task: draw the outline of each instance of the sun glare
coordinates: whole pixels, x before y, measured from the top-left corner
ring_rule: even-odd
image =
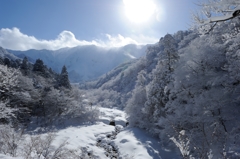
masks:
[[[146,22],[153,14],[156,8],[156,7],[152,0],[123,0],[124,6],[125,4],[125,9],[126,15],[129,19],[129,20],[133,22],[138,23]]]

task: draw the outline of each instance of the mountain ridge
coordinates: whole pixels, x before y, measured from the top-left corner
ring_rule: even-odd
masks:
[[[117,48],[106,48],[100,47],[93,45],[83,46],[79,46],[71,48],[63,48],[55,51],[51,50],[33,50],[33,49],[25,51],[21,51],[7,50],[11,53],[18,57],[22,58],[24,55],[29,58],[31,62],[39,58],[43,60],[46,65],[51,68],[56,72],[60,72],[63,65],[66,65],[69,73],[69,77],[72,82],[79,82],[91,80],[95,79],[106,73],[116,67],[120,64],[127,62],[145,55],[145,51],[148,45],[140,45],[130,44],[125,46]]]

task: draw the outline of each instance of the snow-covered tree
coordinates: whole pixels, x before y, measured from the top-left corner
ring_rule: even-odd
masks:
[[[163,60],[164,58],[164,64],[167,65],[167,68],[170,73],[172,73],[174,70],[174,65],[177,61],[179,58],[178,52],[177,49],[177,44],[176,40],[171,36],[173,35],[168,34],[164,36],[163,41],[164,49],[163,54],[160,54],[160,58],[162,58],[159,60]]]
[[[43,72],[43,74],[45,70],[44,69],[44,64],[42,60],[41,59],[37,59],[34,65],[33,66],[33,71]]]
[[[21,64],[20,67],[22,74],[26,76],[27,75],[29,74],[30,70],[27,57],[23,57],[25,58],[23,59]],[[35,67],[35,69],[36,69],[36,68]]]
[[[13,108],[12,108],[6,105],[8,104],[1,101],[0,102],[0,123],[9,123],[11,120],[11,118],[15,118],[15,114],[13,113],[17,110]]]
[[[83,121],[94,121],[99,118],[99,111],[97,107],[92,105],[92,103],[86,102],[84,102],[84,96],[83,92],[77,88],[79,87],[73,86],[71,90],[68,89],[67,88],[65,92],[68,99],[68,103],[67,114],[66,113],[67,118],[78,119],[76,120]]]
[[[142,71],[138,73],[137,80],[134,91],[133,90],[132,96],[127,103],[126,107],[125,108],[126,113],[129,115],[128,120],[130,124],[130,125],[135,126],[142,128],[146,128],[146,124],[147,126],[148,124],[145,117],[144,116],[145,112],[144,111],[144,105],[147,99],[146,92],[146,81],[145,77],[146,75],[145,71],[142,70]]]
[[[64,87],[70,89],[71,89],[71,86],[69,81],[67,69],[65,65],[62,67],[61,75],[60,73],[59,78],[58,84],[60,87]]]
[[[223,45],[215,36],[204,36],[191,42],[189,46],[179,52],[182,53],[174,73],[174,81],[169,100],[165,106],[166,116],[159,119],[158,124],[162,129],[159,134],[162,140],[169,139],[173,141],[179,148],[182,153],[183,157],[194,158],[207,158],[211,156],[214,158],[226,158],[235,155],[231,153],[231,149],[236,149],[237,146],[236,141],[239,141],[235,134],[240,129],[237,123],[239,120],[239,111],[237,94],[230,87],[235,89],[238,84],[232,87],[230,77],[224,66],[228,69],[226,56],[227,46]],[[234,65],[237,67],[237,60]],[[231,137],[234,136],[235,142]]]
[[[163,51],[163,46],[161,42],[159,42],[159,45],[155,46],[156,45],[150,46],[148,47],[146,51],[146,71],[149,75],[151,72],[156,66],[158,62],[158,53],[161,51]]]
[[[10,122],[10,118],[14,116],[13,113],[15,110],[15,109],[9,106],[9,100],[12,95],[13,95],[13,89],[18,83],[17,78],[19,74],[20,73],[16,70],[11,68],[9,68],[6,66],[0,65],[0,106],[1,112],[0,117],[2,121],[6,122]]]
[[[46,78],[50,77],[49,76],[49,72],[47,68],[44,64],[44,63],[41,59],[37,59],[33,66],[33,72],[37,73],[37,74],[42,76]]]
[[[36,115],[39,117],[42,117],[44,123],[47,124],[51,124],[59,118],[60,120],[60,116],[64,114],[67,109],[68,106],[67,101],[64,95],[62,95],[61,91],[52,87],[46,87],[42,89],[41,88],[40,94],[38,95],[40,95],[36,109],[34,110]]]
[[[177,45],[175,39],[169,34],[168,34],[159,42],[162,42],[164,47],[163,51],[159,53],[159,60],[155,70],[153,72],[153,79],[149,86],[149,88],[147,94],[147,100],[145,104],[145,110],[148,117],[149,122],[157,127],[157,125],[158,121],[161,116],[165,116],[165,106],[169,99],[170,91],[172,86],[171,85],[174,79],[173,78],[174,66],[177,61],[179,57],[177,50]]]
[[[16,157],[18,154],[18,149],[20,148],[20,144],[22,140],[22,135],[24,134],[20,132],[16,132],[10,125],[0,125],[0,153],[3,154],[8,155],[14,157]]]

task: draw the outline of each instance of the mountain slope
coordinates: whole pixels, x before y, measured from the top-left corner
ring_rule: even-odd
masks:
[[[0,48],[0,56],[2,59],[7,58],[12,59],[10,60],[14,60],[19,59],[17,58],[19,57],[15,56],[7,51],[1,47]]]
[[[92,103],[100,105],[104,107],[117,107],[125,110],[130,126],[141,128],[158,137],[162,145],[166,148],[178,147],[183,158],[239,158],[240,146],[240,137],[239,139],[240,128],[239,124],[240,118],[240,98],[239,94],[240,90],[240,73],[239,69],[240,63],[240,43],[239,18],[223,25],[217,25],[209,34],[201,35],[196,31],[179,32],[173,35],[168,34],[159,40],[160,42],[148,48],[145,56],[130,63],[126,63],[116,68],[103,76],[97,81],[86,84],[87,91],[88,96]],[[234,30],[228,28],[230,24],[235,26]]]
[[[72,48],[65,48],[58,50],[54,51],[46,50],[36,50],[20,51],[16,51],[8,50],[12,53],[17,56],[21,57],[24,55],[34,60],[38,59],[38,58],[42,59],[47,66],[50,67],[57,72],[61,72],[60,71],[63,65],[66,65],[69,73],[69,77],[72,82],[76,82],[90,80],[95,79],[100,76],[109,71],[120,64],[124,62],[130,61],[133,59],[138,58],[144,55],[147,46],[139,46],[131,44],[126,46],[118,48],[112,48],[108,49],[91,45],[93,46],[80,46]]]

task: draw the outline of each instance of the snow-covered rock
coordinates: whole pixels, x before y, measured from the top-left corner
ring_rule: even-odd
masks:
[[[113,121],[115,124],[116,125],[120,125],[124,127],[126,126],[127,121],[125,115],[126,114],[122,111],[117,109],[113,109],[105,108],[102,107],[98,109],[100,109],[100,121],[101,121],[106,124],[108,124]]]

